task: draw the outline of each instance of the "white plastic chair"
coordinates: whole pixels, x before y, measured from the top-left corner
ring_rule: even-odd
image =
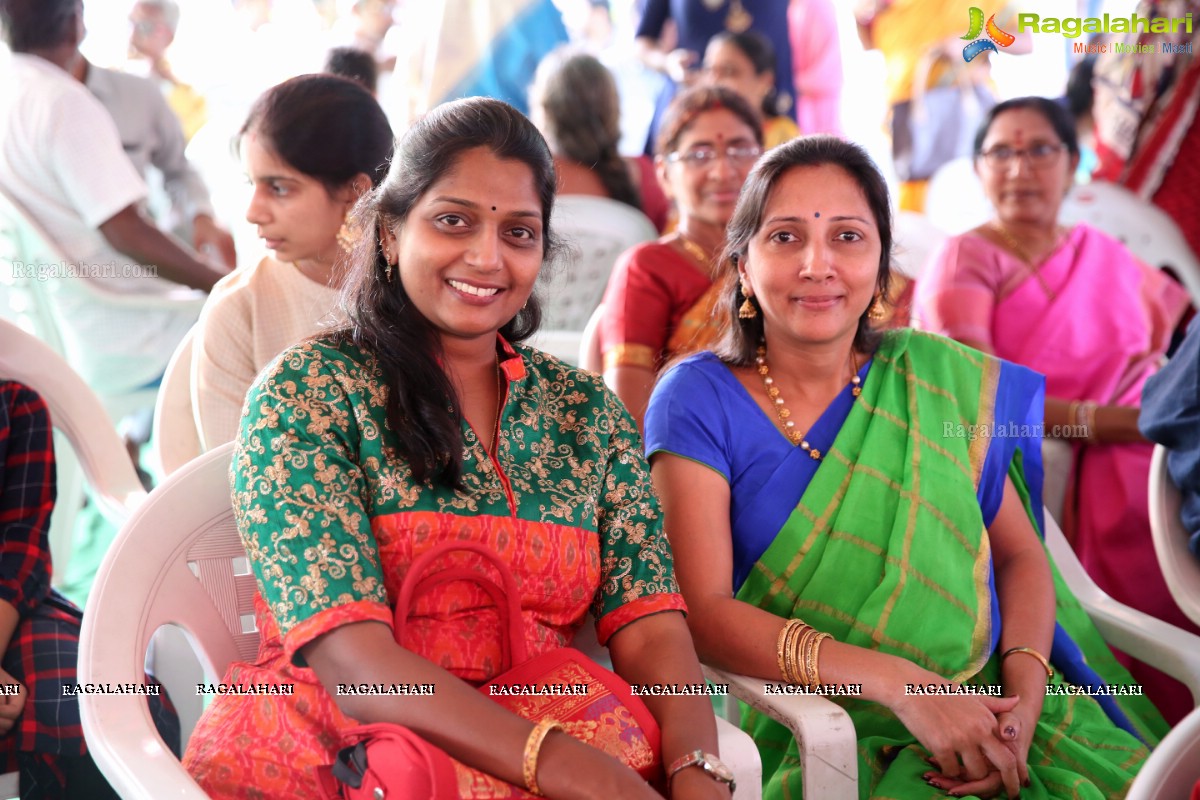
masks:
[[[965,156],[955,159],[940,167],[932,177],[926,191],[924,213],[935,226],[950,235],[958,235],[985,223],[991,218],[993,212],[974,167],[973,157]]]
[[[1200,563],[1188,547],[1189,533],[1181,522],[1181,497],[1179,489],[1173,483],[1167,471],[1167,450],[1161,445],[1154,447],[1149,480],[1149,495],[1151,531],[1158,562],[1172,596],[1178,606],[1192,621],[1200,626]]]
[[[602,302],[592,314],[583,331],[578,352],[579,366],[583,369],[601,375],[603,371],[603,361],[600,346],[599,327],[603,314],[604,306]]]
[[[203,293],[182,287],[162,295],[126,294],[108,291],[95,281],[66,277],[49,277],[40,273],[41,269],[61,270],[71,262],[35,219],[14,199],[0,190],[0,261],[0,272],[6,273],[3,282],[11,296],[5,315],[46,342],[93,386],[105,378],[89,361],[90,343],[74,333],[70,317],[82,308],[88,313],[110,312],[124,315],[132,311],[170,311],[198,316],[205,298]],[[139,388],[122,392],[97,392],[110,417],[116,422],[137,411],[153,407],[156,388]]]
[[[0,377],[20,382],[37,391],[47,403],[53,427],[65,438],[70,448],[56,447],[58,497],[51,525],[50,542],[55,581],[65,574],[76,512],[82,504],[85,483],[103,515],[119,525],[146,496],[127,451],[99,399],[62,358],[43,342],[9,322],[0,320]]]
[[[233,443],[228,443],[181,467],[150,495],[120,532],[103,561],[86,607],[80,645],[79,682],[142,683],[149,641],[160,627],[170,624],[181,628],[200,659],[205,682],[219,682],[231,660],[254,661],[259,639],[252,622],[255,586],[233,518],[228,477]],[[80,705],[84,733],[94,761],[117,792],[128,800],[171,797],[183,800],[203,800],[207,797],[159,737],[146,704],[115,695],[82,695]],[[181,685],[174,675],[158,674],[177,704],[195,695],[194,683]],[[181,708],[181,722],[187,735],[196,720],[186,720]]]
[[[822,697],[763,695],[763,679],[738,676],[707,666],[705,671],[711,681],[731,684],[731,696],[747,703],[791,729],[798,742],[804,782],[803,796],[831,800],[854,800],[859,796],[857,784],[857,744],[852,720],[840,706]],[[1189,686],[1196,702],[1200,705],[1200,638],[1117,602],[1102,591],[1086,573],[1053,518],[1046,514],[1046,545],[1064,580],[1084,607],[1106,642],[1169,674]]]
[[[1191,791],[1200,778],[1200,709],[1196,709],[1175,726],[1153,751],[1133,782],[1124,800],[1182,800],[1191,796]]]
[[[160,480],[203,452],[195,411],[192,401],[192,353],[196,329],[194,325],[187,333],[170,359],[160,385],[154,409],[151,462]]]
[[[1122,241],[1134,255],[1150,266],[1169,269],[1176,274],[1191,295],[1194,304],[1200,304],[1200,260],[1191,250],[1175,222],[1166,212],[1122,186],[1106,182],[1093,182],[1074,187],[1065,200],[1060,213],[1060,222],[1067,224],[1085,222],[1103,232]]]
[[[564,194],[556,199],[553,226],[571,250],[568,256],[545,266],[539,282],[539,290],[544,302],[545,314],[544,325],[549,330],[581,331],[592,313],[602,299],[608,280],[617,259],[622,253],[635,245],[655,239],[658,233],[648,218],[635,208],[608,198]]]
[[[254,627],[253,598],[257,588],[234,522],[228,477],[234,445],[231,441],[183,465],[149,496],[118,535],[102,564],[86,608],[80,646],[79,682],[142,683],[145,655],[152,636],[164,624],[179,627],[198,654],[206,681],[217,683],[233,660],[254,661],[259,637]],[[86,740],[97,766],[125,800],[203,800],[206,796],[158,736],[146,704],[119,695],[81,695],[81,713]],[[721,754],[735,771],[739,785],[738,798],[761,798],[761,762],[751,739],[730,724],[719,721]],[[194,694],[195,680],[179,680],[177,675],[158,673],[176,703]],[[180,711],[185,738],[195,723]]]
[[[918,280],[934,253],[947,236],[926,214],[904,210],[900,210],[895,213],[894,224],[894,234],[895,244],[892,268],[897,272],[912,281]]]

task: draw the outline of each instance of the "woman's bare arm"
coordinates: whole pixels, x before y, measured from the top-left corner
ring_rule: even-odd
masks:
[[[618,631],[608,642],[616,673],[632,684],[702,684],[704,679],[684,617],[678,612],[664,612],[641,618]],[[698,749],[718,754],[716,726],[711,703],[706,696],[650,696],[642,698],[659,724],[662,735],[662,760],[665,767],[679,757]],[[696,798],[709,797],[717,800],[729,797],[728,789],[699,770],[686,769],[672,783],[672,796]]]

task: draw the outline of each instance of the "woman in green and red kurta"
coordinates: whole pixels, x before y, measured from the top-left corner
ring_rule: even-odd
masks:
[[[257,615],[263,641],[256,664],[234,664],[226,683],[295,683],[294,696],[218,697],[193,734],[185,764],[212,797],[265,800],[318,797],[313,768],[333,761],[344,730],[360,721],[399,723],[456,759],[459,791],[466,797],[520,797],[523,755],[533,724],[485,698],[475,687],[502,671],[501,623],[492,600],[474,584],[453,581],[418,596],[401,644],[394,640],[393,615],[399,586],[414,558],[445,541],[482,543],[510,567],[519,588],[525,642],[531,656],[568,644],[590,611],[618,673],[632,683],[702,682],[637,432],[627,412],[599,379],[516,343],[534,330],[540,313],[532,291],[542,260],[555,246],[549,223],[556,184],[550,154],[536,128],[500,101],[476,98],[438,107],[404,135],[385,183],[365,201],[363,238],[353,259],[346,298],[350,328],[291,348],[265,370],[249,393],[234,458],[233,481],[238,523],[258,582]],[[631,768],[561,732],[550,732],[542,747],[535,778],[546,795],[561,798],[652,798],[658,796]],[[715,753],[716,732],[710,704],[702,698],[645,698],[661,728],[663,764],[698,749]],[[684,768],[671,783],[672,797],[729,798],[729,790],[699,768]],[[338,696],[337,684],[435,684],[434,696]],[[458,552],[453,559],[473,569],[475,556]]]

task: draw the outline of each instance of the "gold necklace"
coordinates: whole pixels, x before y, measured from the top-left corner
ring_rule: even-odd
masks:
[[[990,227],[998,233],[1013,253],[1030,271],[1037,280],[1048,298],[1052,300],[1056,298],[1056,294],[1049,286],[1040,272],[1040,264],[1035,264],[1028,252],[1004,226],[998,223],[992,223]],[[1058,247],[1058,238],[1056,238],[1054,247],[1052,247],[1051,252]]]
[[[821,460],[823,455],[818,449],[812,448],[804,435],[796,429],[794,420],[790,419],[791,413],[780,394],[778,387],[774,385],[774,379],[770,377],[770,372],[766,357],[766,348],[764,343],[757,347],[755,362],[757,370],[762,378],[767,396],[771,401],[785,434],[793,445],[798,445],[814,460]],[[852,346],[850,354],[850,360],[852,368],[852,377],[850,381],[852,397],[856,400],[861,394],[861,379],[858,373],[857,360]]]
[[[676,231],[677,240],[684,250],[704,269],[705,274],[711,274],[713,270],[713,259],[701,246],[681,231]]]

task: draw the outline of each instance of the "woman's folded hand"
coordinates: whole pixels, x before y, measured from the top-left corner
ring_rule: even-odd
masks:
[[[931,754],[939,769],[931,774],[952,780],[954,784],[990,781],[991,773],[996,772],[1000,780],[999,784],[1013,797],[1019,791],[1021,780],[1017,754],[1009,741],[1000,739],[999,719],[1005,717],[1004,728],[1024,728],[1011,713],[1020,700],[1016,697],[997,697],[982,695],[951,695],[898,693],[889,706],[905,726]],[[935,676],[923,682],[946,683],[945,679]],[[950,788],[949,780],[943,781],[948,785],[930,782],[939,788]],[[1021,737],[1021,730],[1016,730],[1017,738]]]

